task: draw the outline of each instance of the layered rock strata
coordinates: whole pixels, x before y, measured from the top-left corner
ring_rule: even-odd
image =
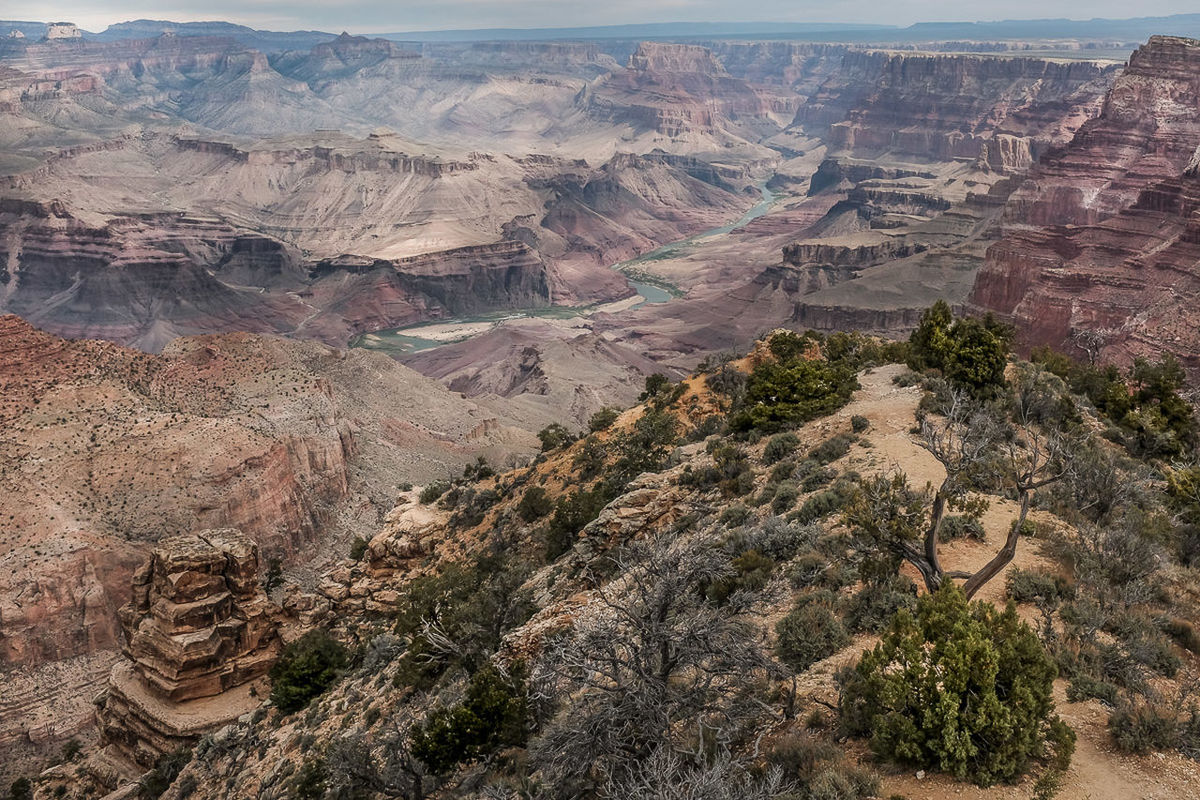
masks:
[[[1200,374],[1200,336],[1196,335],[1194,299],[1200,288],[1200,41],[1156,36],[1139,49],[1105,101],[1102,115],[1082,128],[1070,144],[1048,156],[1012,196],[1004,211],[1003,237],[990,247],[969,299],[977,308],[998,312],[1015,322],[1025,347],[1048,344],[1079,354],[1126,362],[1138,355],[1158,358],[1164,350],[1179,357],[1193,374]]]
[[[249,691],[236,690],[264,675],[279,654],[276,611],[259,585],[259,548],[237,529],[219,529],[165,538],[153,549],[150,559],[133,577],[134,599],[119,612],[126,642],[123,652],[128,659],[114,666],[104,697],[97,701],[102,742],[143,767],[152,767],[157,757],[193,743],[199,736],[236,719],[260,703]]]

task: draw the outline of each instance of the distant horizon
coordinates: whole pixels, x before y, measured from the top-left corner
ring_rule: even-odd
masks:
[[[361,0],[331,8],[315,0],[302,1],[289,5],[296,13],[285,16],[275,13],[280,4],[266,0],[247,0],[238,4],[217,0],[205,4],[202,11],[192,11],[189,3],[162,4],[138,1],[106,4],[107,8],[99,11],[92,3],[57,3],[53,19],[39,20],[46,6],[29,2],[12,3],[5,14],[7,23],[40,24],[70,22],[89,32],[100,33],[112,26],[145,21],[181,24],[228,23],[276,33],[306,32],[362,34],[508,32],[631,28],[653,26],[763,27],[762,33],[770,33],[770,27],[807,27],[848,30],[869,28],[901,30],[918,25],[993,25],[1011,23],[1071,22],[1075,24],[1192,16],[1197,13],[1190,0],[1148,0],[1139,8],[1140,14],[1130,17],[1127,4],[1108,0],[1051,3],[1022,0],[1008,5],[1008,14],[1002,18],[983,18],[969,9],[984,4],[970,0],[956,4],[963,11],[947,16],[920,15],[911,10],[925,5],[919,0],[895,0],[882,18],[873,0],[851,0],[832,7],[805,1],[766,0],[754,18],[700,17],[707,9],[716,14],[735,4],[730,0],[617,0],[606,5],[603,12],[623,15],[606,19],[594,9],[580,9],[563,19],[563,8],[571,4],[545,0],[458,0],[389,4],[385,7],[377,0]],[[1037,10],[1027,17],[1015,12],[1025,8]]]

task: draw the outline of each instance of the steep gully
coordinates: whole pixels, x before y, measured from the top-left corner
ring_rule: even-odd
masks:
[[[548,307],[509,310],[480,315],[456,317],[357,335],[351,339],[350,346],[378,350],[393,354],[415,353],[472,338],[505,321],[533,317],[564,319],[590,315],[599,311],[621,308],[632,310],[646,305],[667,303],[677,295],[677,288],[640,270],[639,265],[679,255],[683,251],[703,245],[705,241],[736,230],[769,213],[775,203],[776,195],[768,186],[770,176],[756,185],[762,199],[736,220],[660,246],[636,257],[610,265],[611,269],[621,274],[638,299],[630,306],[628,300],[582,306],[553,305]]]

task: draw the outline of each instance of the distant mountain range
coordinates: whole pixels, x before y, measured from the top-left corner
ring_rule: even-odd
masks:
[[[1056,19],[973,22],[925,22],[906,27],[846,23],[692,22],[615,25],[566,28],[499,28],[396,32],[378,35],[395,41],[434,42],[635,39],[675,40],[696,39],[739,39],[743,38],[868,43],[911,43],[952,40],[1033,40],[1080,39],[1137,42],[1157,33],[1200,37],[1200,14],[1182,14],[1173,16],[1082,20]],[[226,22],[177,22],[144,19],[115,24],[100,33],[82,32],[85,39],[100,41],[156,37],[169,30],[180,36],[225,36],[265,52],[308,48],[335,37],[334,33],[318,31],[281,32],[261,30]],[[18,30],[34,41],[45,35],[45,22],[0,21],[0,35],[9,30]]]

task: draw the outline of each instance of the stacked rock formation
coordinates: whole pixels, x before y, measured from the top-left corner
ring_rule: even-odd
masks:
[[[126,637],[126,660],[113,668],[107,689],[98,701],[102,741],[142,767],[150,767],[159,756],[195,742],[200,736],[228,723],[259,705],[250,684],[265,674],[278,655],[277,611],[258,584],[258,546],[234,528],[164,538],[154,549],[148,562],[134,576],[134,599],[119,612]]]

